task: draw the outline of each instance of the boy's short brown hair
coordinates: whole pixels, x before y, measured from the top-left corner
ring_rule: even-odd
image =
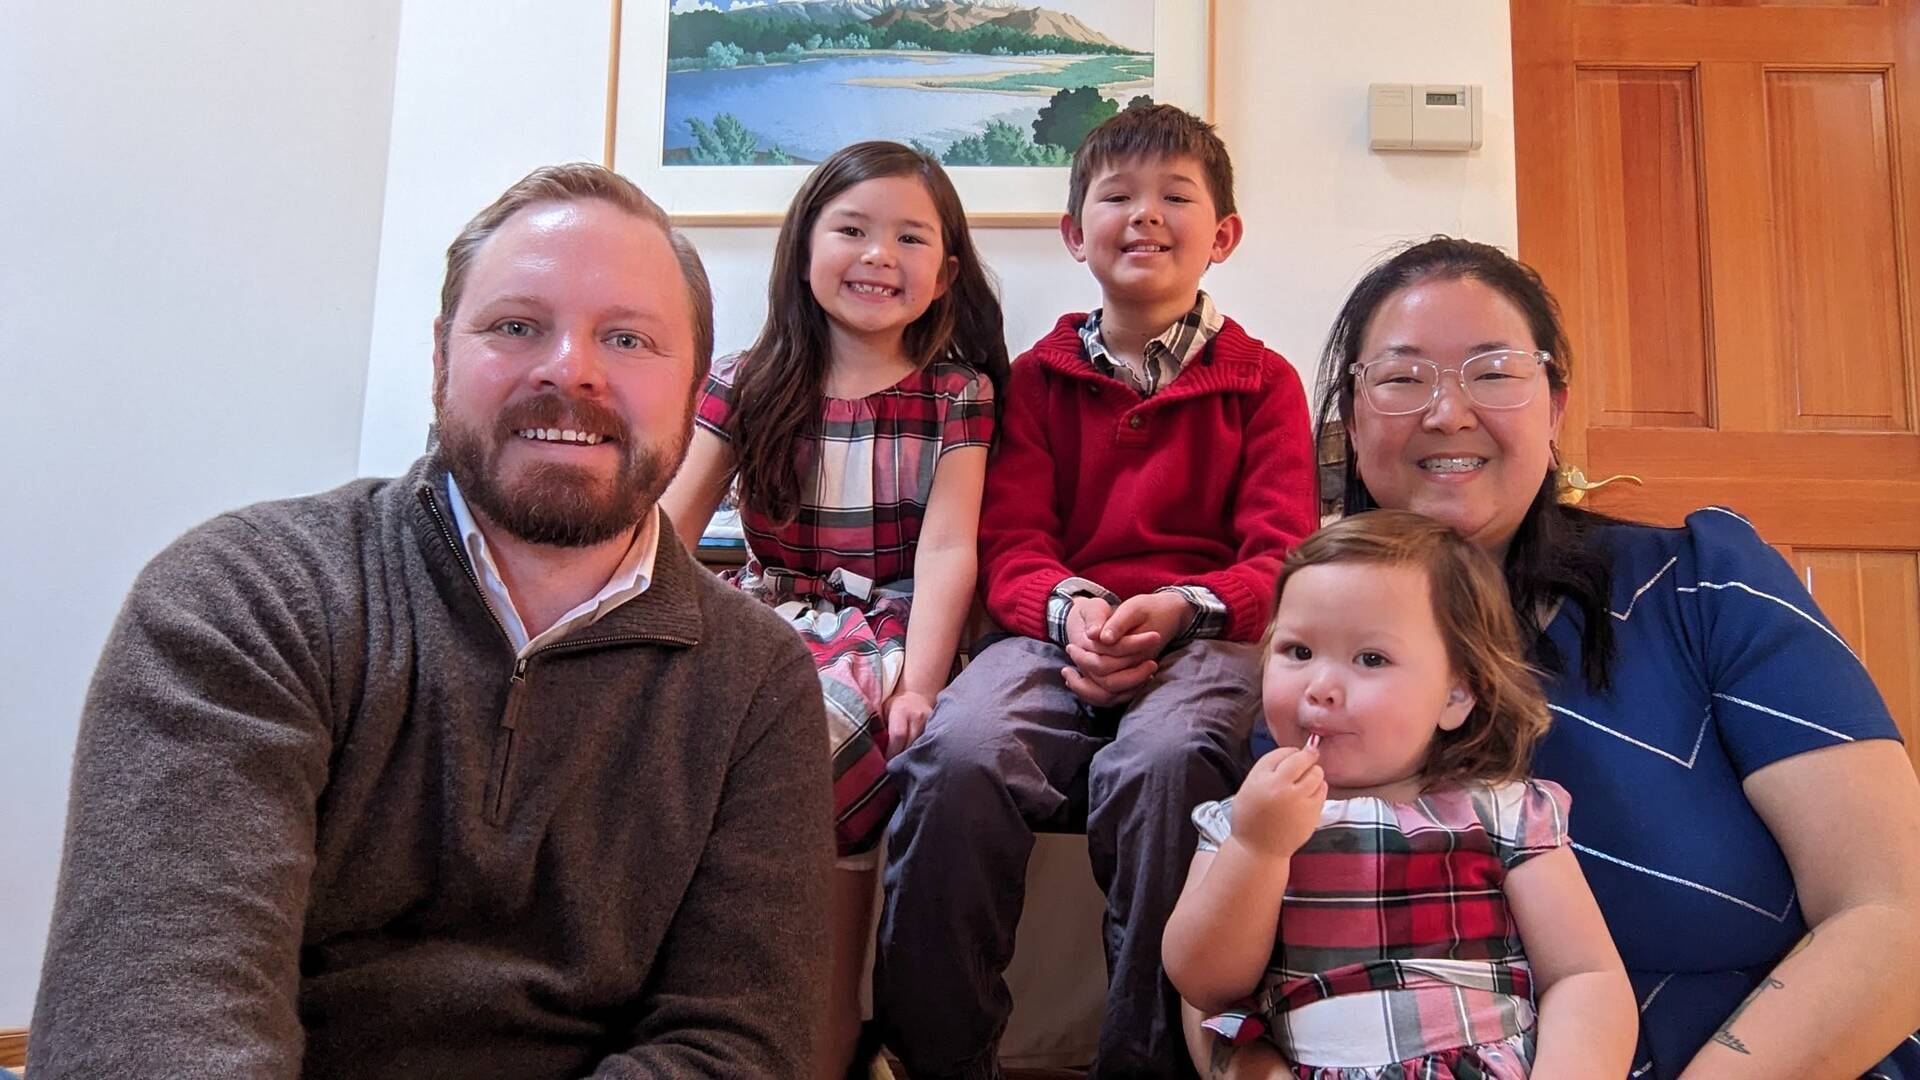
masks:
[[[1200,162],[1218,219],[1235,213],[1231,157],[1211,124],[1173,105],[1158,104],[1126,108],[1094,128],[1076,151],[1071,166],[1067,212],[1078,223],[1088,189],[1100,170],[1116,163],[1141,158],[1166,159],[1189,155]]]

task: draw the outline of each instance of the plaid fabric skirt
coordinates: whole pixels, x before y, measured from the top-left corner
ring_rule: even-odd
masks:
[[[1295,1080],[1524,1080],[1528,1075],[1534,1052],[1534,1033],[1528,1032],[1495,1042],[1435,1052],[1410,1060],[1378,1068],[1292,1066]]]
[[[1289,1062],[1290,1074],[1297,1080],[1527,1080],[1536,1049],[1536,1031],[1531,1028],[1518,1034],[1489,1042],[1428,1052],[1402,1061],[1373,1066],[1310,1065]],[[1202,1026],[1237,1047],[1270,1033],[1264,1021],[1250,1002],[1204,1020]]]
[[[899,683],[904,667],[906,635],[912,592],[911,580],[876,586],[857,575],[836,570],[826,578],[811,578],[763,568],[752,561],[727,577],[736,586],[768,603],[799,632],[811,651],[820,680],[827,719],[827,749],[832,761],[836,847],[842,857],[868,852],[877,844],[898,799],[886,772],[886,726],[882,707]]]

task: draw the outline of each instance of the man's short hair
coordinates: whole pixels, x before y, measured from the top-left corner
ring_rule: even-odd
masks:
[[[1164,104],[1125,108],[1094,128],[1083,141],[1072,158],[1067,211],[1077,223],[1089,188],[1100,171],[1118,163],[1142,159],[1164,160],[1189,155],[1200,162],[1219,219],[1235,213],[1231,159],[1212,125],[1178,107]]]
[[[695,386],[699,385],[709,371],[714,345],[714,303],[710,282],[698,253],[689,239],[673,227],[668,214],[636,185],[614,171],[585,161],[540,167],[512,185],[493,202],[471,219],[448,247],[439,314],[441,330],[435,349],[444,348],[446,335],[477,251],[511,216],[531,205],[550,202],[563,203],[599,199],[659,227],[666,235],[677,258],[689,292],[695,351]]]

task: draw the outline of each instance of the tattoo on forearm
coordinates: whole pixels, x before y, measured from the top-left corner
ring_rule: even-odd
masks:
[[[1712,1041],[1744,1055],[1750,1055],[1750,1051],[1742,1041],[1731,1032],[1732,1025],[1753,1002],[1766,990],[1783,988],[1785,984],[1779,980],[1769,975],[1734,1010],[1714,1035]]]
[[[1714,1034],[1711,1041],[1745,1055],[1751,1056],[1750,1049],[1731,1031],[1735,1022],[1766,990],[1785,988],[1785,983],[1769,974],[1733,1011]],[[1805,947],[1814,935],[1810,931],[1780,960],[1782,964]]]

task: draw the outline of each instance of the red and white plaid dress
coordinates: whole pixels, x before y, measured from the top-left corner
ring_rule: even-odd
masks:
[[[1272,959],[1259,987],[1244,1009],[1208,1019],[1205,1025],[1236,1044],[1264,1036],[1276,1044],[1301,1080],[1516,1080],[1527,1076],[1533,1054],[1534,1005],[1530,969],[1502,887],[1508,871],[1529,858],[1567,844],[1568,794],[1550,781],[1499,784],[1467,783],[1433,787],[1408,804],[1367,797],[1327,800],[1318,829],[1292,859]],[[1193,813],[1203,851],[1215,851],[1231,832],[1231,799],[1201,804]]]
[[[825,700],[833,765],[836,838],[842,856],[866,851],[876,843],[898,797],[886,781],[882,705],[898,684],[904,665],[915,550],[940,457],[959,447],[991,445],[994,420],[993,388],[989,378],[964,364],[939,362],[908,375],[894,386],[859,400],[822,398],[818,436],[804,445],[802,505],[793,523],[779,527],[747,505],[740,512],[750,558],[727,579],[772,606],[795,625],[812,650]],[[740,355],[716,361],[698,403],[695,422],[724,440]]]

